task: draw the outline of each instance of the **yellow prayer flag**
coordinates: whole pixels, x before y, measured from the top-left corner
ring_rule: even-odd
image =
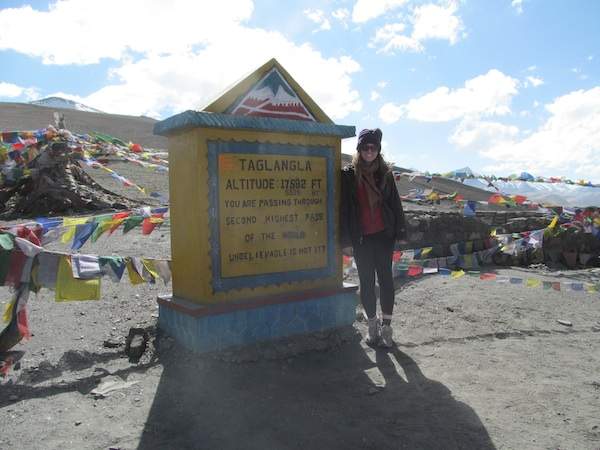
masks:
[[[597,287],[595,284],[587,283],[585,284],[586,290],[587,292],[592,293],[597,292]]]
[[[145,282],[145,281],[135,268],[132,261],[128,257],[126,265],[130,282],[134,285],[140,284]]]
[[[454,271],[451,272],[451,277],[455,279],[459,278],[465,275],[465,272],[461,269]]]
[[[437,192],[433,191],[431,193],[427,195],[427,200],[436,201],[440,199],[439,195]]]
[[[553,220],[551,222],[548,226],[547,228],[551,229],[555,228],[558,222],[558,216],[554,216]]]
[[[105,220],[99,223],[94,232],[92,236],[92,241],[94,242],[96,240],[103,234],[114,226],[118,226],[120,224],[121,220],[117,219],[108,219],[110,220]]]
[[[529,287],[537,287],[541,286],[542,283],[541,280],[532,278],[528,278],[526,282],[526,286]]]
[[[55,298],[55,302],[69,301],[92,300],[98,300],[100,297],[100,279],[77,279],[73,277],[71,262],[69,256],[60,256],[56,285]]]
[[[3,322],[7,323],[11,320],[13,312],[14,305],[16,300],[14,299],[13,299],[6,305],[5,310],[2,317]]]
[[[76,229],[76,225],[84,224],[88,221],[89,217],[83,217],[79,218],[63,218],[62,226],[66,228],[67,231],[62,235],[61,240],[62,243],[69,243],[73,238],[75,234]]]
[[[432,249],[432,247],[425,247],[423,248],[422,249],[421,258],[425,258],[431,253]]]
[[[144,267],[153,277],[155,279],[159,278],[159,276],[155,263],[156,262],[152,259],[142,259],[142,263]]]
[[[490,233],[490,235],[491,237],[495,237],[497,233],[496,229],[494,228]]]

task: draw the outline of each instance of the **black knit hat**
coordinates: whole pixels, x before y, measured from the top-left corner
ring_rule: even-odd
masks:
[[[378,128],[374,129],[364,129],[359,133],[358,137],[357,146],[357,150],[360,150],[360,148],[367,144],[375,144],[380,151],[381,149],[382,131]]]

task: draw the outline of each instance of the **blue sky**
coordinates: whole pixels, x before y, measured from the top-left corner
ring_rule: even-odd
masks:
[[[385,156],[400,165],[434,173],[468,166],[481,173],[503,175],[525,171],[544,176],[563,176],[600,182],[600,176],[600,2],[545,0],[348,0],[282,2],[273,0],[245,0],[152,2],[147,0],[74,0],[21,2],[0,1],[0,101],[24,101],[58,94],[107,112],[163,118],[187,109],[199,109],[240,78],[275,56],[335,122],[363,128],[379,126],[383,130]],[[344,141],[344,152],[353,152],[355,140]]]

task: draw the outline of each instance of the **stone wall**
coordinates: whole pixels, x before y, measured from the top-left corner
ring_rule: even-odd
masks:
[[[513,233],[544,228],[551,222],[544,215],[537,213],[515,212],[478,212],[475,217],[465,217],[461,214],[456,212],[414,211],[407,211],[405,214],[408,238],[408,244],[399,248],[412,248],[433,247],[431,257],[439,257],[452,255],[448,245],[459,242],[474,241],[474,249],[484,249],[483,242],[489,238],[490,233],[494,228],[499,233]]]
[[[464,242],[473,242],[472,251],[478,251],[489,247],[490,232],[495,229],[497,234],[518,233],[546,228],[552,219],[541,213],[519,211],[503,212],[477,212],[476,217],[466,217],[456,212],[422,211],[405,211],[408,237],[408,243],[397,248],[406,249],[432,247],[429,257],[434,258],[451,256],[450,244]],[[544,263],[564,266],[570,268],[598,265],[600,252],[600,239],[575,227],[573,227],[554,236],[545,235],[542,249],[532,249],[514,256],[498,253],[494,258],[495,263],[501,265],[527,265],[535,263]]]

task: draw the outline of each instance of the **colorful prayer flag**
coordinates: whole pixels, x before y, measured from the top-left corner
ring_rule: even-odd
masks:
[[[98,300],[100,297],[100,279],[93,279],[83,280],[74,278],[70,258],[69,256],[61,256],[59,263],[55,295],[55,301],[60,302],[65,301]]]

